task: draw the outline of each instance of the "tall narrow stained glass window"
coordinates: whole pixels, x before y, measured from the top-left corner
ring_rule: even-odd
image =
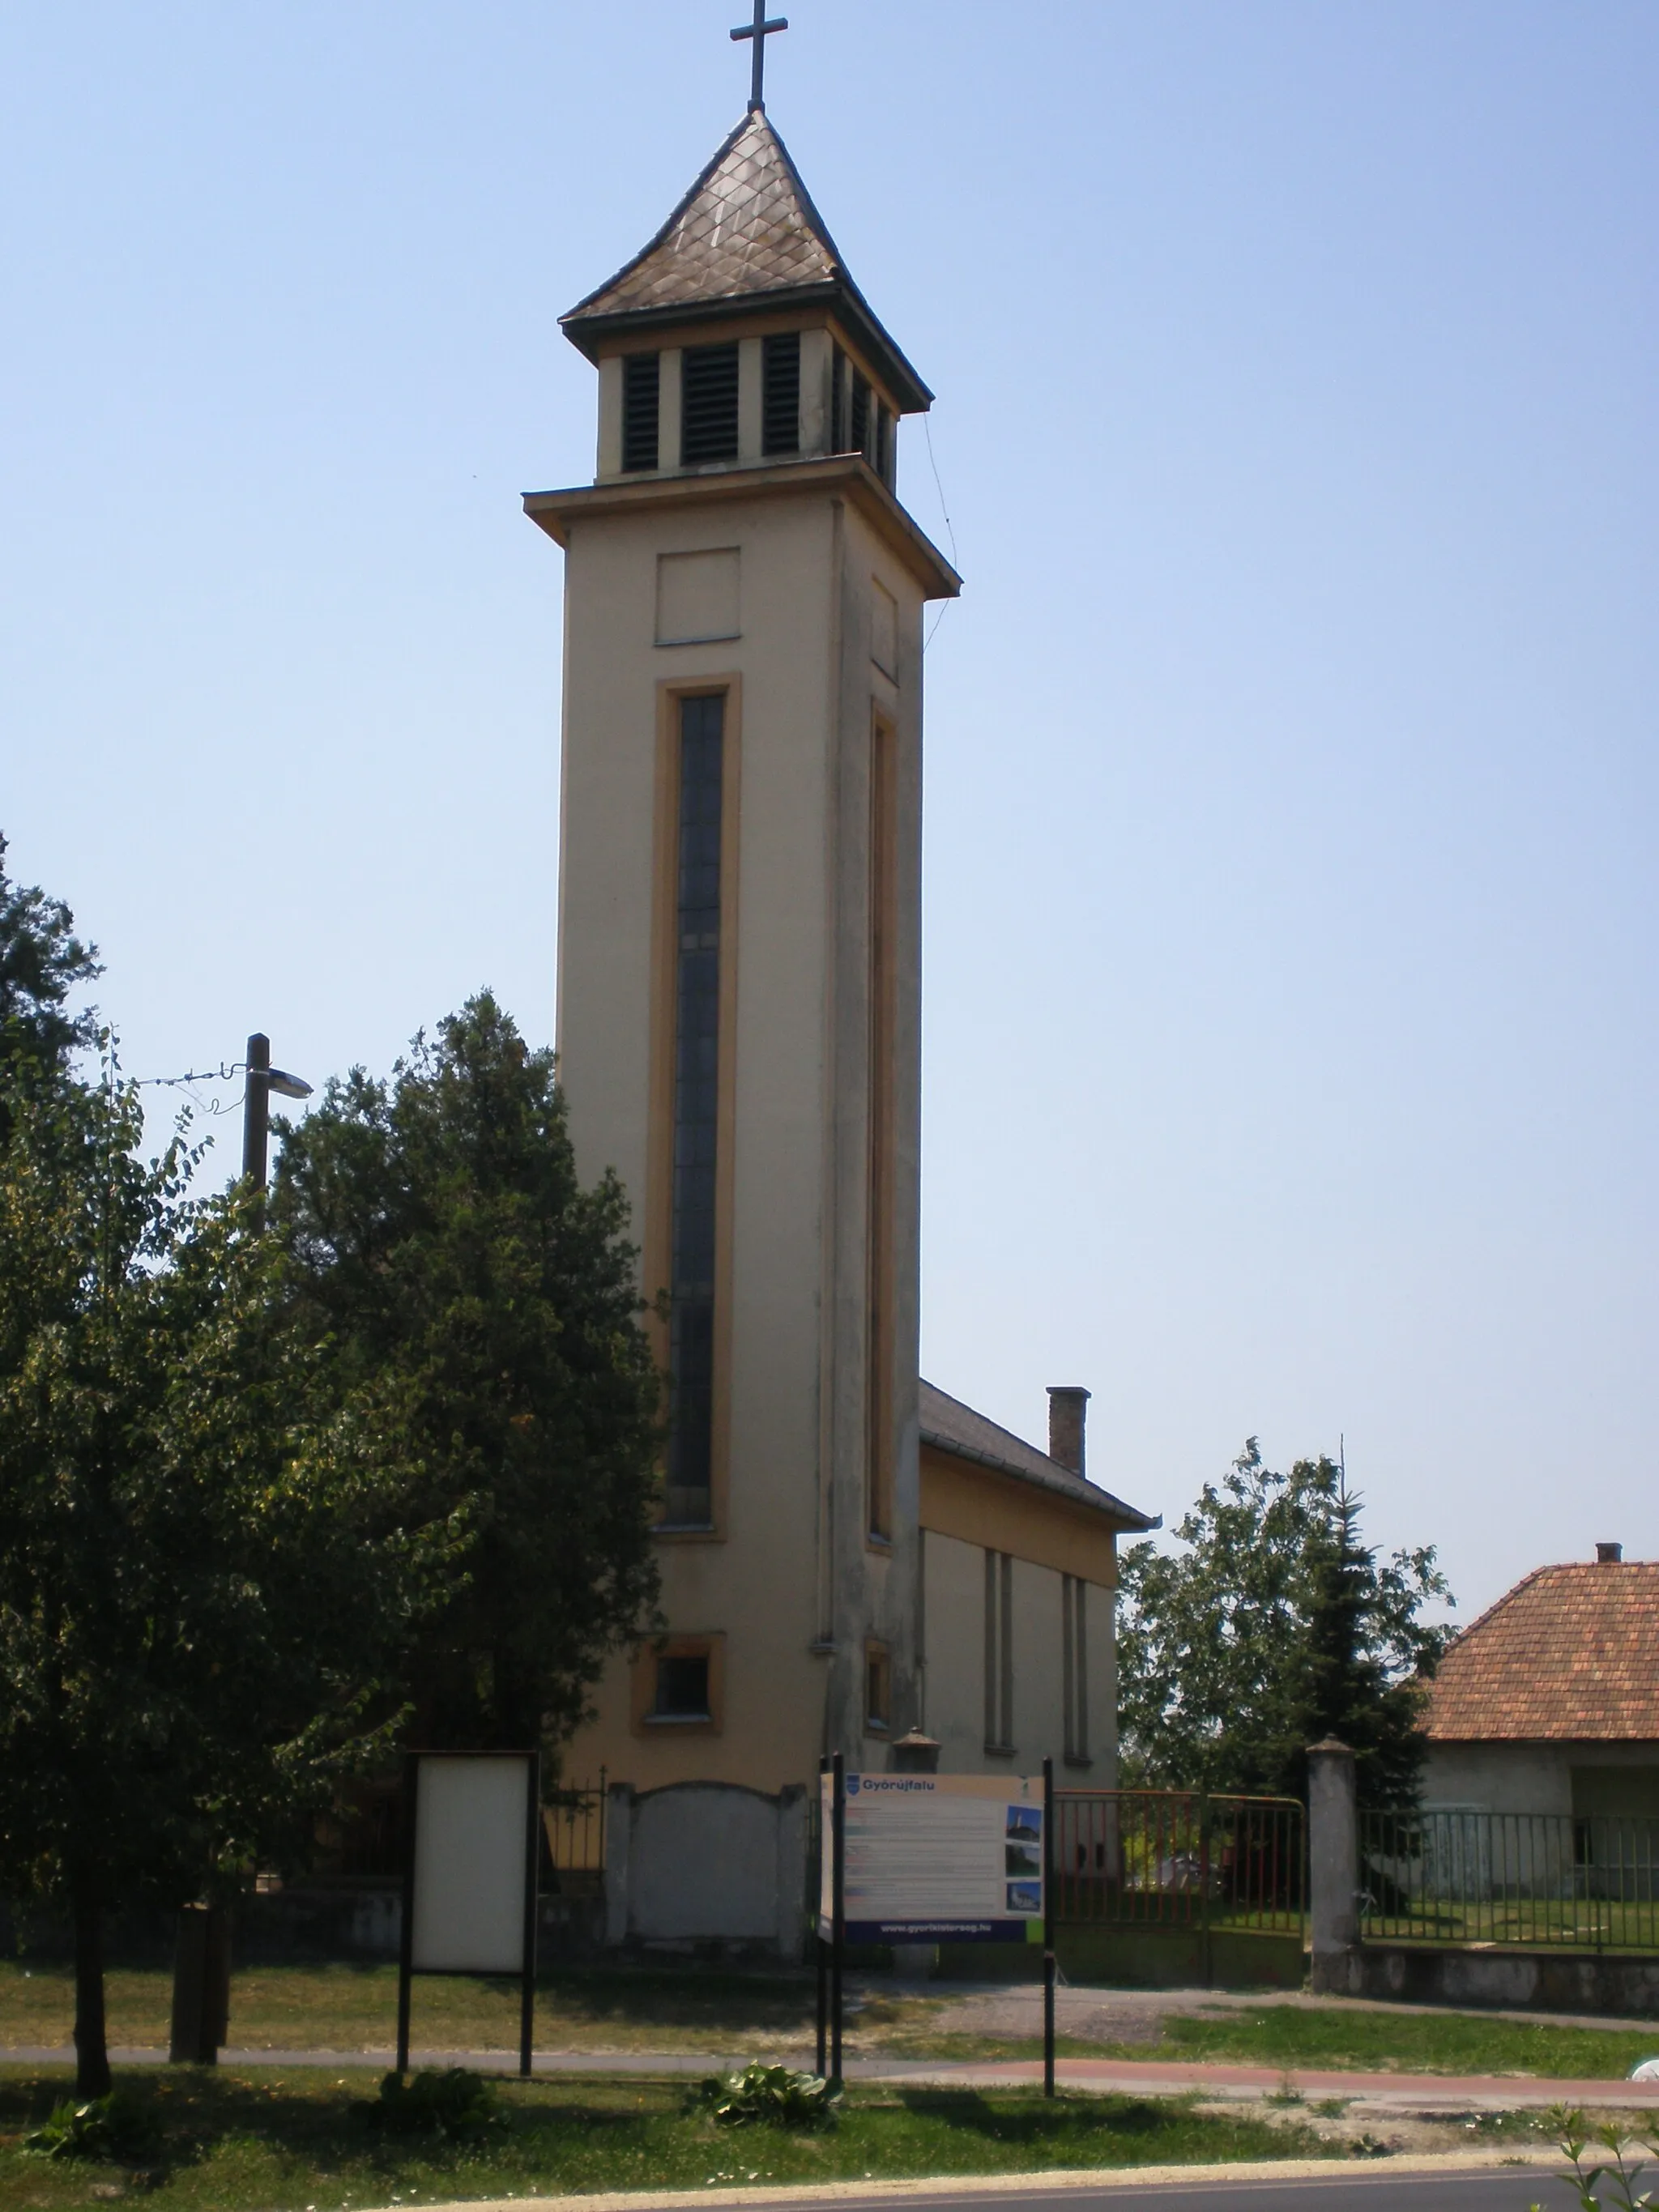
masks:
[[[720,1008],[721,834],[725,701],[717,695],[682,699],[679,708],[672,1201],[671,1319],[671,1416],[665,1522],[670,1528],[708,1528],[713,1522],[713,1425]]]
[[[894,732],[878,720],[872,725],[870,760],[869,1077],[867,1267],[866,1510],[868,1535],[885,1543],[893,1531],[893,1399],[892,1395],[894,1266],[892,1148],[894,1134],[896,1022],[896,775]]]

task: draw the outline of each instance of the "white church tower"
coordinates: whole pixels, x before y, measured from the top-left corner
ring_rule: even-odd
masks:
[[[896,495],[897,425],[932,396],[854,284],[790,158],[757,101],[644,252],[563,319],[563,329],[599,369],[598,464],[592,485],[528,496],[526,510],[566,553],[557,1051],[582,1176],[614,1167],[629,1191],[671,1400],[659,1533],[665,1638],[611,1669],[567,1771],[623,1778],[641,1792],[696,1780],[773,1794],[808,1783],[829,1751],[869,1769],[924,1717],[920,1671],[918,1339],[919,937],[923,608],[960,586]]]

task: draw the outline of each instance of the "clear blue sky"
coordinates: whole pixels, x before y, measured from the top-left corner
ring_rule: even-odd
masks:
[[[1375,1539],[1440,1543],[1466,1615],[1528,1567],[1612,1538],[1659,1556],[1655,1271],[1656,335],[1659,14],[1650,0],[989,5],[979,0],[787,0],[794,27],[772,44],[769,104],[859,280],[939,395],[932,434],[967,585],[927,659],[926,1371],[1013,1427],[1039,1435],[1047,1382],[1091,1384],[1094,1472],[1171,1520],[1253,1431],[1274,1464],[1346,1441]],[[744,106],[738,0],[12,0],[1,15],[0,811],[16,873],[66,896],[108,958],[101,996],[138,1075],[234,1059],[255,1025],[304,1074],[387,1066],[404,1040],[488,981],[538,1040],[553,1024],[560,564],[517,495],[591,475],[592,377],[555,319],[645,240]],[[921,431],[906,428],[900,482],[924,526],[945,537]]]

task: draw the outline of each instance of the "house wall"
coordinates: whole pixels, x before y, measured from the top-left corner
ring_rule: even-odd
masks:
[[[1009,1754],[987,1753],[985,1735],[986,1632],[985,1548],[929,1528],[924,1537],[924,1727],[940,1744],[940,1772],[1035,1774],[1045,1756],[1054,1759],[1059,1787],[1115,1787],[1116,1772],[1116,1687],[1114,1592],[1091,1582],[1087,1591],[1087,1675],[1090,1759],[1086,1765],[1067,1764],[1065,1756],[1061,1571],[1016,1557],[1012,1564],[1013,1749]]]
[[[1659,1770],[1659,1742],[1432,1742],[1425,1767],[1422,1801],[1426,1810],[1441,1808],[1513,1813],[1571,1814],[1574,1811],[1572,1774],[1574,1768]]]

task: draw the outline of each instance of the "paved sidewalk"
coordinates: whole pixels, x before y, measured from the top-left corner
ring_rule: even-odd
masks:
[[[1294,2094],[1309,2102],[1340,2097],[1368,2112],[1457,2112],[1542,2108],[1559,2104],[1659,2112],[1659,2082],[1305,2069],[1290,2069],[1220,2063],[1061,2057],[1056,2064],[1057,2082],[1073,2091],[1105,2094],[1200,2095],[1209,2100],[1252,2102]],[[1040,2060],[951,2062],[851,2057],[843,2069],[848,2080],[969,2088],[1029,2087],[1043,2075]],[[715,2053],[539,2053],[533,2061],[536,2078],[700,2075],[734,2069],[748,2058]],[[221,2054],[223,2066],[386,2071],[396,2056],[388,2047],[344,2051],[228,2048]],[[415,2067],[465,2066],[487,2074],[517,2073],[517,2053],[507,2050],[422,2049],[410,2052]],[[15,2046],[0,2051],[0,2062],[18,2064],[72,2064],[73,2050],[60,2046]],[[165,2049],[128,2045],[111,2049],[111,2061],[117,2065],[158,2065],[166,2063]],[[796,2051],[781,2054],[810,2064],[811,2054]]]

